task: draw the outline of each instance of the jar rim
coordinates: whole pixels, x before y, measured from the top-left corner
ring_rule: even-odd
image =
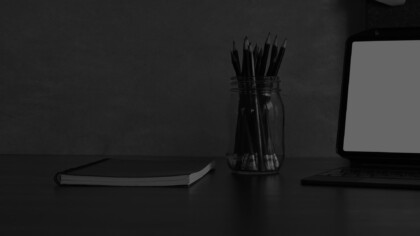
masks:
[[[261,81],[268,81],[266,80],[273,81],[280,81],[280,77],[278,76],[234,76],[230,78],[233,82],[233,80],[238,81],[254,81],[252,80]]]

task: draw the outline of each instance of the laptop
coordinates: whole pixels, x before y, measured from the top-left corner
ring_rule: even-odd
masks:
[[[359,33],[348,38],[346,44],[337,141],[337,153],[350,161],[350,165],[332,170],[328,170],[300,180],[303,185],[326,185],[420,189],[420,28],[400,28],[398,29],[373,29]]]

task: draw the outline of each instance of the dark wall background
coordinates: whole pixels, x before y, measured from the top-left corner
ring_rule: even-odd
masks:
[[[229,77],[233,75],[229,55],[232,39],[240,43],[246,34],[252,41],[262,43],[268,32],[288,38],[288,49],[280,72],[283,82],[283,96],[286,108],[286,143],[288,156],[335,156],[335,146],[344,44],[346,37],[350,34],[363,29],[364,1],[332,0],[223,0],[131,1],[91,0],[53,1],[10,0],[0,2],[0,154],[116,154],[191,155],[204,156],[225,154],[227,146],[227,114]]]

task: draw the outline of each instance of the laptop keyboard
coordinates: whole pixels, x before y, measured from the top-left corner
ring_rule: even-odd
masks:
[[[414,169],[376,168],[366,168],[344,167],[327,171],[311,176],[302,179],[301,182],[304,185],[321,185],[338,186],[361,187],[397,188],[412,189],[420,189],[420,170]]]
[[[370,178],[391,179],[420,179],[420,170],[396,169],[385,169],[363,168],[350,168],[343,168],[335,169],[318,174],[322,176],[339,177],[360,178]]]

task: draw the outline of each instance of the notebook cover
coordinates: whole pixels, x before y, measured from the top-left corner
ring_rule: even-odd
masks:
[[[209,159],[185,160],[145,160],[123,159],[116,159],[106,158],[98,161],[60,172],[55,175],[55,180],[57,184],[61,184],[59,179],[61,175],[85,176],[132,178],[168,177],[175,176],[186,176],[201,170],[213,161]]]

